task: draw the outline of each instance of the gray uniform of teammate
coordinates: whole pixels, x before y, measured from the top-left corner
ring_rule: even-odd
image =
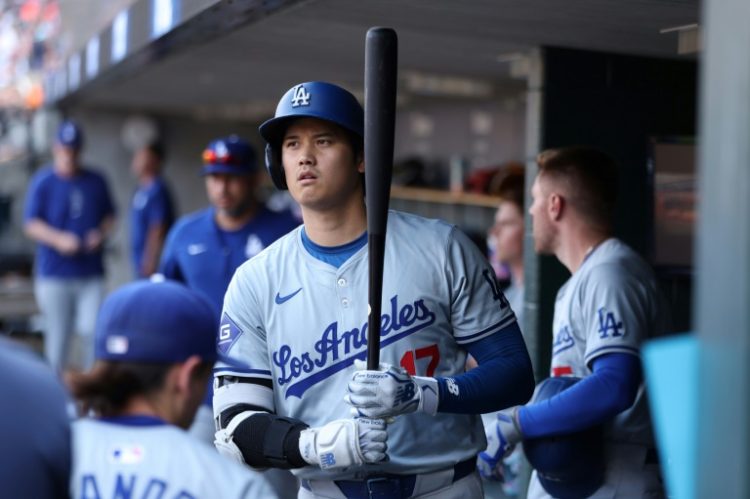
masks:
[[[242,498],[255,499],[275,498],[276,494],[264,480],[260,480],[239,464],[219,456],[214,448],[193,438],[183,430],[156,420],[114,421],[83,419],[73,424],[74,465],[71,483],[71,497],[75,499],[130,497],[199,498]]]
[[[223,457],[207,444],[192,437],[186,432],[204,395],[211,368],[216,358],[215,342],[210,333],[216,326],[216,315],[209,302],[202,294],[173,281],[153,282],[140,280],[118,288],[105,300],[97,320],[95,349],[97,362],[89,372],[70,375],[71,390],[84,408],[98,417],[76,421],[73,426],[73,461],[70,491],[74,499],[132,498],[276,498],[276,494],[262,477]]]
[[[551,369],[552,376],[570,375],[582,378],[591,375],[590,365],[596,357],[610,353],[639,354],[641,343],[646,339],[663,333],[668,325],[666,310],[653,273],[647,263],[630,248],[617,239],[612,238],[603,242],[592,251],[580,267],[560,289],[556,299],[553,324],[554,333]],[[644,387],[641,385],[634,404],[606,425],[606,438],[609,450],[605,483],[593,497],[643,497],[644,491],[651,489],[660,490],[658,483],[658,464],[648,459],[654,453],[654,443]],[[533,475],[528,498],[549,497]]]
[[[219,350],[244,369],[224,365],[216,369],[216,373],[265,378],[274,384],[272,399],[258,399],[250,402],[314,426],[350,416],[350,408],[342,401],[357,358],[364,359],[366,347],[368,264],[366,247],[359,251],[338,269],[312,257],[303,246],[299,228],[239,268],[226,294]],[[463,372],[467,354],[461,344],[486,337],[516,321],[509,307],[499,307],[484,272],[492,272],[485,259],[468,238],[449,224],[391,210],[389,215],[385,256],[381,353],[382,362],[407,368],[415,366],[418,375],[449,376]],[[462,460],[471,459],[486,445],[480,419],[473,415],[439,413],[434,416],[416,412],[389,425],[389,462],[367,465],[367,473],[387,472],[416,473],[447,468]],[[357,476],[359,468],[334,473],[310,466],[295,471],[303,478],[345,479]],[[401,262],[413,262],[405,268]]]

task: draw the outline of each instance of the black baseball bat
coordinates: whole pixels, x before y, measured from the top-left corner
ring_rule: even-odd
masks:
[[[397,73],[397,34],[392,28],[374,27],[368,30],[366,37],[365,62],[365,134],[364,145],[369,264],[369,308],[367,346],[367,369],[377,370],[379,365],[384,256],[393,162]]]

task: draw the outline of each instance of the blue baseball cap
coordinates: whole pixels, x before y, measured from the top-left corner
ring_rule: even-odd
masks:
[[[203,166],[201,175],[220,174],[246,175],[255,172],[257,168],[257,164],[255,150],[248,142],[235,135],[231,135],[227,137],[217,139],[209,143],[202,153]]]
[[[108,296],[103,303],[98,316],[95,331],[95,358],[101,360],[165,363],[182,362],[194,354],[212,363],[217,358],[216,343],[216,333],[218,326],[218,317],[208,300],[200,293],[174,281],[163,281],[159,282],[140,280],[120,287]]]
[[[603,426],[600,424],[572,433],[525,439],[523,443],[523,450],[531,466],[536,470],[538,479],[543,488],[553,497],[561,499],[575,499],[591,496],[605,481],[605,466]],[[539,383],[529,404],[542,403],[561,393],[580,381],[578,377],[565,376],[548,378]]]
[[[57,142],[62,145],[68,147],[78,150],[83,146],[83,133],[81,127],[76,123],[71,120],[64,120],[58,129],[57,136]]]

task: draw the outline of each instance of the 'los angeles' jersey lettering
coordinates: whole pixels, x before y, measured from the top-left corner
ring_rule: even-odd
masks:
[[[134,474],[126,475],[118,472],[116,479],[114,490],[110,491],[101,489],[94,474],[85,474],[81,476],[80,499],[85,499],[134,498],[166,498],[171,497],[177,499],[194,499],[194,495],[184,490],[179,490],[172,493],[168,492],[169,486],[167,481],[152,477],[147,479],[142,476]]]
[[[365,357],[367,342],[367,322],[360,328],[339,332],[338,322],[333,322],[324,331],[314,346],[314,352],[303,352],[295,355],[289,345],[284,345],[272,353],[273,362],[279,369],[278,386],[290,385],[286,392],[286,397],[293,396],[301,397],[307,389],[352,364],[355,359]],[[435,322],[435,315],[421,299],[399,308],[398,295],[390,299],[391,311],[381,316],[381,348],[398,340],[415,333]],[[324,368],[304,379],[293,383],[304,374],[312,373],[316,368]]]

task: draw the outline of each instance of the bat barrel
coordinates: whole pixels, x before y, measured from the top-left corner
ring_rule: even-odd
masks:
[[[386,229],[387,214],[392,173],[397,75],[397,53],[398,47],[396,32],[391,28],[376,27],[368,30],[366,40],[365,65],[365,156],[366,198],[368,213],[368,234],[384,234]]]

